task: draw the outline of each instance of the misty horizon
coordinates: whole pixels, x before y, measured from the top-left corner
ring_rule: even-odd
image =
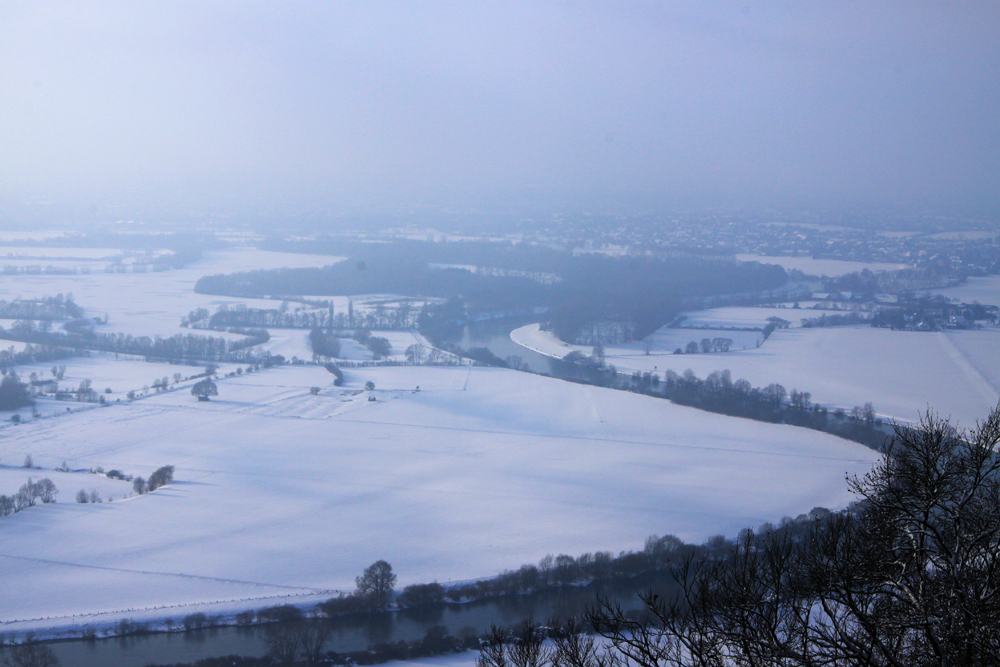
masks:
[[[387,5],[137,4],[6,3],[0,7],[0,115],[7,126],[0,138],[0,220],[13,224],[51,214],[54,222],[122,217],[337,217],[487,210],[632,212],[720,206],[897,207],[992,214],[1000,203],[1000,129],[992,115],[1000,102],[1000,7],[987,2],[951,7],[928,3],[903,7],[744,3],[526,4],[472,8],[445,3],[416,7]]]

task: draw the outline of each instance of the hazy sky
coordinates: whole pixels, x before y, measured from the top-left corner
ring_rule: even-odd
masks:
[[[43,200],[103,207],[140,202],[176,211],[207,204],[326,210],[432,203],[454,205],[505,199],[607,206],[626,201],[668,207],[675,203],[950,204],[995,208],[1000,202],[1000,2],[625,2],[358,2],[61,2],[0,1],[0,198],[9,203]]]

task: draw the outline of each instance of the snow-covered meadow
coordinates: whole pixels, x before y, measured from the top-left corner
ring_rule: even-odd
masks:
[[[201,259],[180,269],[139,274],[94,272],[70,276],[48,275],[21,275],[0,281],[0,299],[9,300],[18,297],[26,299],[53,296],[58,293],[72,293],[77,303],[84,307],[87,317],[109,317],[109,323],[99,330],[138,336],[167,336],[191,331],[181,326],[181,318],[197,308],[204,307],[213,312],[218,305],[243,303],[255,307],[275,308],[279,302],[268,300],[231,298],[197,294],[192,290],[198,279],[206,275],[258,269],[278,268],[319,267],[336,263],[341,258],[327,256],[263,251],[252,248],[234,248],[221,251],[206,252]],[[70,255],[80,251],[74,248],[58,249]]]
[[[105,467],[144,477],[162,464],[176,465],[176,482],[151,494],[94,506],[64,502],[40,506],[0,520],[5,603],[0,613],[8,629],[100,621],[110,612],[134,617],[191,613],[209,602],[254,608],[285,599],[319,598],[352,586],[354,576],[375,559],[387,558],[400,575],[400,584],[487,576],[552,553],[638,548],[649,533],[673,533],[692,541],[797,514],[816,506],[839,507],[849,501],[843,474],[864,472],[876,456],[870,449],[820,433],[729,418],[672,405],[666,401],[499,369],[460,367],[395,367],[347,369],[345,386],[334,388],[326,371],[316,367],[283,367],[219,381],[219,398],[200,404],[181,388],[137,401],[3,428],[2,459],[18,461],[30,453],[36,464],[49,469],[66,460],[71,468]],[[368,380],[375,382],[374,401],[361,389]]]
[[[953,287],[933,290],[933,294],[939,294],[951,299],[966,303],[972,303],[976,302],[987,305],[1000,305],[1000,275],[979,277],[971,277],[963,284]]]
[[[730,369],[734,378],[745,378],[757,387],[777,382],[789,389],[811,392],[813,400],[831,407],[851,408],[871,400],[879,414],[899,421],[915,422],[928,406],[968,427],[987,415],[1000,398],[1000,327],[973,331],[929,332],[894,331],[860,325],[809,329],[795,328],[777,330],[758,348],[738,349],[725,353],[677,355],[655,349],[647,356],[634,345],[606,347],[606,361],[622,371],[681,372],[691,368],[701,378],[716,370]],[[569,346],[533,324],[512,331],[512,341],[541,353],[561,357],[575,348],[589,355],[590,347]]]

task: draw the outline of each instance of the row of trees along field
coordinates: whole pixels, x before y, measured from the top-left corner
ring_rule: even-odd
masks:
[[[382,330],[396,330],[414,328],[421,309],[406,299],[388,304],[381,303],[355,310],[353,300],[349,300],[347,308],[337,312],[330,301],[323,301],[305,308],[289,308],[289,301],[282,301],[281,306],[273,309],[253,308],[240,304],[232,305],[222,304],[211,316],[206,308],[201,308],[191,311],[181,321],[182,326],[207,329],[227,329],[231,327],[261,327],[310,329],[321,328],[328,331],[360,328]]]
[[[589,357],[578,351],[571,352],[561,360],[555,360],[550,364],[554,375],[567,380],[635,392],[671,400],[675,403],[718,413],[772,423],[785,423],[830,433],[878,449],[885,443],[889,433],[870,402],[853,408],[849,413],[842,409],[830,410],[813,402],[810,391],[789,390],[776,382],[764,387],[755,387],[745,379],[733,380],[730,370],[714,371],[704,379],[698,378],[690,368],[681,374],[666,369],[662,378],[655,372],[620,373],[613,365],[606,364],[601,346],[595,346],[593,354]],[[509,365],[503,360],[495,359],[493,365]]]
[[[0,319],[53,320],[62,320],[82,318],[84,314],[83,309],[76,304],[72,293],[65,296],[61,293],[53,297],[48,297],[36,299],[16,299],[9,302],[0,300]]]
[[[37,329],[12,326],[8,331],[0,327],[0,338],[44,345],[75,349],[87,349],[169,360],[194,360],[239,363],[261,363],[270,355],[265,351],[253,348],[267,342],[271,337],[265,329],[244,330],[235,328],[230,332],[239,334],[240,338],[231,338],[193,334],[178,334],[168,337],[133,336],[129,334],[97,332],[89,328],[76,333],[61,333]]]

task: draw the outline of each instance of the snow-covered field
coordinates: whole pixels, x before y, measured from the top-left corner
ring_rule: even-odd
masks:
[[[969,303],[977,302],[988,305],[1000,305],[1000,275],[969,278],[966,283],[955,287],[933,290],[933,293],[943,295],[950,299],[956,299],[962,302]]]
[[[861,262],[827,259],[814,259],[810,257],[768,256],[749,254],[737,254],[736,259],[740,261],[779,265],[788,270],[799,270],[808,275],[835,277],[854,272],[859,272],[866,268],[872,271],[898,270],[907,267],[903,264],[868,262]]]
[[[499,369],[459,367],[393,367],[347,370],[345,387],[334,388],[325,369],[290,366],[219,381],[218,399],[200,404],[183,388],[123,404],[1,429],[0,460],[19,464],[28,453],[47,470],[66,460],[71,468],[105,467],[145,476],[164,463],[177,466],[175,483],[152,494],[94,506],[62,501],[0,519],[0,558],[4,592],[0,618],[7,630],[87,623],[118,616],[178,615],[210,609],[199,602],[254,608],[288,599],[319,599],[336,589],[352,589],[354,576],[377,558],[389,559],[400,576],[399,584],[486,576],[553,553],[640,548],[646,535],[672,533],[693,541],[807,511],[814,506],[840,507],[849,500],[843,474],[864,472],[876,456],[868,449],[821,433],[730,418],[672,405],[667,401]],[[368,380],[375,382],[374,401],[361,388]],[[324,387],[319,396],[310,395],[310,386]]]
[[[606,360],[622,371],[655,371],[662,375],[668,369],[680,373],[689,368],[702,378],[713,371],[730,369],[734,378],[745,378],[757,387],[778,382],[790,390],[810,391],[814,401],[833,407],[850,408],[871,400],[879,414],[898,420],[913,422],[927,406],[968,426],[987,415],[1000,398],[1000,329],[944,332],[907,332],[861,326],[776,330],[761,347],[716,354],[674,355],[666,353],[635,354],[634,345],[605,348]],[[569,347],[534,324],[512,331],[511,340],[541,353],[561,357],[576,346]],[[590,348],[577,348],[589,354]]]
[[[843,474],[863,473],[876,457],[869,449],[822,433],[725,417],[673,405],[666,401],[499,369],[460,367],[345,368],[346,385],[333,388],[330,373],[316,366],[288,366],[225,378],[236,366],[221,365],[218,398],[200,403],[190,395],[190,380],[127,402],[124,395],[166,377],[194,375],[203,369],[93,353],[56,362],[67,367],[61,386],[74,390],[84,378],[113,404],[107,407],[44,399],[37,406],[43,418],[0,423],[0,493],[12,493],[29,477],[50,477],[60,490],[59,501],[0,519],[0,631],[61,627],[129,618],[138,620],[255,608],[288,601],[317,601],[354,585],[354,577],[377,558],[392,562],[400,584],[482,578],[551,554],[640,548],[647,535],[671,533],[695,541],[809,511],[813,506],[840,507],[849,501]],[[249,307],[276,308],[281,302],[197,295],[192,286],[203,275],[261,268],[326,266],[339,258],[238,249],[209,253],[184,269],[155,273],[0,276],[0,299],[43,297],[71,291],[90,316],[110,316],[103,330],[150,336],[192,332],[179,324],[191,310],[243,303]],[[649,357],[639,343],[609,350],[609,360],[624,369],[682,361],[684,367],[746,359],[762,383],[778,381],[812,391],[818,400],[826,386],[812,381],[808,348],[773,356],[783,337],[802,332],[779,331],[758,351],[759,332],[693,328],[657,331]],[[176,465],[176,482],[151,494],[133,497],[129,483],[83,472],[55,471],[65,461],[74,471],[101,467],[143,477],[165,464]],[[1000,378],[1000,363],[989,355],[993,339],[968,340],[949,349],[988,378]],[[287,358],[311,359],[307,330],[273,328],[266,348]],[[704,337],[726,337],[748,352],[677,357],[665,353]],[[763,327],[768,314],[735,312],[695,315],[688,324]],[[389,339],[393,360],[401,360],[409,344],[430,344],[414,331],[371,332]],[[355,314],[394,305],[396,294],[353,297]],[[104,248],[83,256],[68,248],[45,254],[45,261],[105,260]],[[371,360],[369,349],[344,338],[342,359]],[[80,505],[73,498],[82,488],[115,501]],[[51,377],[49,363],[17,368],[21,376]],[[535,332],[536,343],[563,356],[570,349]],[[806,363],[801,386],[777,376]],[[846,346],[836,364],[851,356],[856,341],[836,339],[829,344]],[[348,297],[331,296],[336,313],[348,308]],[[29,453],[41,471],[20,467]],[[810,317],[816,310],[780,310]]]
[[[260,269],[291,267],[319,267],[336,263],[340,258],[327,256],[263,251],[251,248],[237,248],[223,251],[206,252],[203,258],[181,269],[162,272],[133,274],[93,272],[89,274],[68,276],[32,275],[0,276],[0,299],[48,297],[60,293],[72,293],[77,303],[85,308],[88,317],[109,315],[109,324],[99,328],[104,331],[142,336],[168,336],[192,331],[180,326],[181,318],[201,306],[214,313],[218,305],[242,303],[252,307],[275,308],[280,303],[271,300],[243,299],[196,294],[193,290],[196,280],[205,275]],[[73,253],[79,249],[67,248],[64,252]]]

